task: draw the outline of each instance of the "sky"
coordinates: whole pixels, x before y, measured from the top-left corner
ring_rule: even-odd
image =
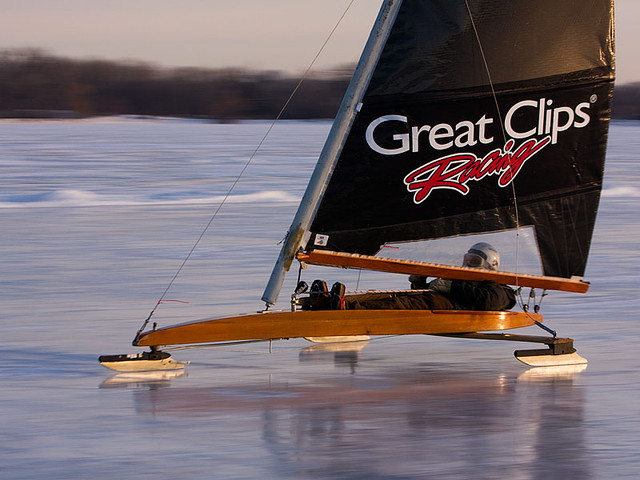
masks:
[[[210,68],[239,67],[260,70],[282,70],[294,73],[302,72],[307,68],[351,0],[0,0],[0,49],[37,48],[66,57],[141,61],[169,67],[189,66]],[[325,68],[352,63],[358,59],[382,0],[356,0],[315,66]],[[616,0],[616,19],[617,83],[640,82],[640,29],[635,25],[640,17],[640,0]]]

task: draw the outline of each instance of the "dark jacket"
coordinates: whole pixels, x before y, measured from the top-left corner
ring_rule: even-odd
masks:
[[[516,304],[515,292],[508,286],[497,283],[493,281],[473,281],[453,280],[451,284],[451,289],[448,296],[456,309],[483,311],[500,311],[512,309]]]

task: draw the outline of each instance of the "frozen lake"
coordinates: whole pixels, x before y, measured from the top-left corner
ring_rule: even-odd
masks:
[[[637,168],[640,122],[612,123],[604,191],[586,277],[592,287],[587,295],[551,293],[542,304],[546,322],[562,336],[571,336],[590,366],[582,371],[528,369],[514,360],[511,352],[520,345],[427,337],[384,338],[336,351],[298,340],[250,345],[179,351],[173,357],[193,362],[182,375],[120,376],[98,365],[97,355],[133,352],[132,339],[269,126],[265,123],[218,124],[171,120],[99,119],[74,122],[0,122],[0,208],[1,390],[0,478],[7,479],[219,478],[408,479],[571,479],[637,478],[640,471],[640,355],[637,348],[640,299],[640,179]],[[154,318],[160,325],[260,309],[262,291],[330,125],[326,122],[286,122],[278,125],[235,189],[166,298],[181,301],[162,304]],[[319,271],[318,277],[355,283],[354,273]],[[289,275],[278,306],[285,309],[296,274]],[[380,287],[380,275],[360,278],[359,288]],[[392,276],[385,285],[404,287],[407,279]]]

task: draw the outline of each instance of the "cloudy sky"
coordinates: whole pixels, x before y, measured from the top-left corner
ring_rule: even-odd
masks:
[[[27,47],[42,48],[54,54],[79,58],[95,58],[145,61],[166,66],[197,66],[214,68],[232,66],[300,72],[306,68],[351,0],[0,0],[0,49]],[[382,0],[356,0],[317,65],[323,68],[357,61]],[[640,18],[640,0],[616,0],[617,56],[617,83],[640,81],[640,34],[636,24]]]

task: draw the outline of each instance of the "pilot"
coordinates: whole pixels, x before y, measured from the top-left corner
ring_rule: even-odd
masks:
[[[444,279],[438,278],[427,283],[426,277],[417,275],[410,275],[411,289],[427,289],[444,296],[451,302],[453,309],[468,310],[498,311],[509,310],[516,304],[515,293],[509,286],[500,284],[491,280],[477,281]],[[473,245],[464,256],[462,266],[497,271],[500,265],[500,256],[496,249],[488,243],[482,242]]]
[[[408,309],[502,311],[511,309],[516,304],[515,293],[510,287],[491,280],[475,281],[438,278],[427,283],[427,277],[412,274],[409,278],[413,292],[374,292],[345,296],[345,286],[337,281],[329,292],[324,281],[320,280],[314,281],[310,293],[309,301],[302,309],[320,310],[333,309]],[[496,249],[487,243],[481,242],[473,245],[463,257],[463,266],[467,267],[498,271],[500,264],[500,258]]]

